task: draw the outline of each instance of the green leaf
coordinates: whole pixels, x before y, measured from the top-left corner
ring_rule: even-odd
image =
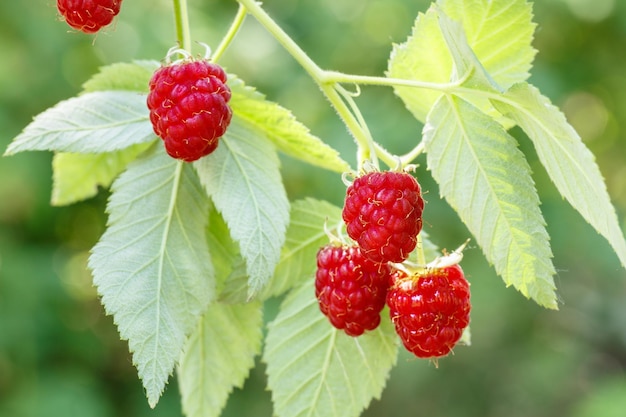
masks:
[[[152,144],[146,143],[131,146],[125,149],[116,152],[97,154],[55,153],[52,164],[53,168],[53,186],[51,204],[57,206],[67,205],[95,196],[98,191],[98,187],[109,187],[113,181],[136,157],[147,149]]]
[[[249,287],[248,296],[252,297],[259,292],[271,277],[279,260],[281,248],[284,242],[286,229],[289,219],[289,204],[279,171],[279,161],[273,145],[253,126],[248,125],[237,117],[234,117],[217,150],[194,164],[203,185],[229,227],[232,237],[239,245],[241,253],[246,262],[246,267],[249,278]]]
[[[213,207],[210,211],[209,218],[208,241],[216,273],[216,279],[218,287],[218,301],[222,303],[235,304],[239,304],[248,302],[248,276],[246,268],[246,263],[242,256],[238,245],[230,236],[230,231],[227,224],[217,210]]]
[[[279,417],[319,416],[330,417],[357,417],[373,398],[379,398],[384,387],[390,371],[397,359],[397,338],[390,320],[383,319],[378,329],[356,338],[350,337],[341,331],[334,328],[319,310],[314,288],[314,280],[312,279],[291,292],[284,301],[276,318],[269,326],[263,360],[267,363],[268,385],[272,393],[275,413]]]
[[[450,54],[453,60],[453,69],[451,77],[451,81],[456,81],[463,80],[462,86],[482,91],[497,92],[497,85],[483,67],[472,50],[467,41],[463,28],[459,23],[452,20],[442,12],[438,12],[438,16],[440,29]]]
[[[220,302],[232,304],[239,304],[249,302],[249,280],[245,260],[239,255],[233,264],[230,272],[225,281],[224,286],[219,295],[218,299]],[[258,296],[254,299],[262,300],[266,298],[262,296]]]
[[[557,308],[553,276],[555,272],[551,260],[552,255],[544,220],[539,209],[539,200],[530,173],[530,169],[515,140],[501,126],[467,102],[455,96],[444,96],[435,106],[429,115],[424,131],[428,168],[439,185],[441,194],[458,213],[463,221],[476,238],[487,258],[494,266],[507,285],[514,285],[521,293],[547,308]]]
[[[483,66],[498,85],[505,89],[516,83],[527,79],[537,50],[531,46],[536,25],[532,20],[532,5],[525,0],[496,1],[474,0],[438,0],[437,3],[445,14],[462,25],[469,44]]]
[[[429,234],[424,230],[422,229],[419,236],[421,240],[421,245],[424,255],[426,262],[429,262],[442,255],[442,253],[437,245],[431,241]],[[411,262],[418,263],[419,261],[417,254],[417,248],[409,256],[408,260]]]
[[[182,396],[183,411],[187,417],[218,417],[223,408],[233,387],[241,388],[251,369],[254,365],[254,357],[260,353],[262,337],[262,305],[259,301],[247,304],[229,305],[217,303],[211,305],[196,327],[195,331],[187,342],[178,371],[179,383]]]
[[[63,101],[38,115],[9,146],[4,155],[11,155],[23,151],[46,150],[80,153],[102,153],[120,150],[135,144],[150,142],[156,138],[148,115],[145,95],[133,92],[117,91],[89,93]]]
[[[342,225],[341,209],[327,202],[308,198],[293,203],[291,207],[290,221],[280,259],[271,283],[264,289],[262,298],[279,295],[307,279],[313,279],[316,267],[316,255],[320,248],[328,243],[329,239],[324,229],[325,222],[331,230],[335,225]]]
[[[450,1],[440,0],[424,14],[418,15],[411,34],[406,42],[393,47],[388,66],[388,77],[442,83],[463,79],[464,71],[453,72],[453,63],[459,64],[459,59],[475,61],[473,67],[483,79],[486,73],[492,87],[506,88],[512,84],[526,79],[536,51],[531,46],[535,25],[532,21],[532,8],[525,0],[516,0],[504,2],[487,2],[483,0],[460,0]],[[396,86],[394,90],[417,119],[424,122],[429,111],[441,95],[438,91]],[[484,97],[464,94],[463,98],[495,118],[499,115]],[[476,73],[462,86],[480,90],[481,85],[474,82]],[[511,121],[500,119],[499,123],[509,126]]]
[[[338,172],[345,172],[350,170],[348,163],[341,159],[338,152],[310,133],[307,127],[297,121],[291,112],[275,103],[266,100],[265,96],[258,92],[253,88],[244,85],[243,81],[230,75],[228,84],[232,91],[231,106],[235,115],[252,125],[267,136],[281,152],[315,166]]]
[[[242,259],[238,245],[230,236],[230,232],[226,223],[212,203],[208,214],[209,222],[207,230],[207,240],[212,257],[218,291],[221,292],[227,277],[231,274],[234,265]]]
[[[195,329],[199,319],[214,296],[214,277],[204,231],[207,223],[208,199],[199,182],[191,165],[173,160],[159,147],[151,156],[137,160],[114,182],[107,210],[109,214],[108,228],[92,251],[89,262],[99,294],[108,314],[113,315],[122,339],[128,340],[134,363],[143,382],[150,406],[155,406],[175,365],[181,354],[186,337]]]
[[[394,44],[388,64],[388,77],[439,83],[446,83],[450,81],[452,73],[452,59],[440,30],[437,10],[432,7],[424,14],[419,13],[412,30],[412,34],[404,44]],[[412,88],[408,87],[394,87],[394,91],[402,100],[406,106],[418,120],[424,122],[430,109],[441,95],[439,91]]]
[[[131,63],[116,63],[102,67],[99,71],[83,84],[84,92],[106,91],[119,90],[134,91],[148,94],[149,88],[149,81],[153,73],[161,65],[156,61],[134,61]]]
[[[462,91],[456,94],[477,107],[483,112],[496,120],[507,129],[515,124],[502,116],[493,106],[484,94],[476,94],[477,91],[483,93],[502,93],[501,89],[487,72],[478,59],[469,45],[462,26],[457,22],[452,20],[440,10],[439,15],[439,26],[453,60],[453,72],[451,77],[451,81],[460,82],[463,89],[470,89],[469,93]]]
[[[515,121],[526,133],[533,142],[540,160],[559,191],[576,210],[611,244],[622,264],[626,267],[626,243],[602,176],[594,157],[562,113],[534,87],[526,83],[515,84],[501,99],[492,99],[496,108]]]

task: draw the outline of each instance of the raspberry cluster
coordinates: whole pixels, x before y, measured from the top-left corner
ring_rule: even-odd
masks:
[[[111,23],[115,16],[117,16],[120,10],[122,0],[57,0],[57,8],[59,12],[63,17],[68,25],[73,28],[89,34],[96,33],[103,27]]]
[[[150,80],[147,104],[150,111],[150,117],[155,133],[163,140],[167,153],[174,158],[189,162],[194,161],[213,152],[217,148],[219,138],[224,134],[231,120],[232,112],[228,104],[232,94],[226,83],[227,75],[220,66],[205,60],[187,60],[162,67],[155,72]]]
[[[453,265],[444,268],[428,269],[414,276],[407,276],[401,272],[396,273],[394,282],[387,295],[387,301],[392,322],[406,349],[421,358],[435,358],[447,355],[459,340],[469,323],[471,306],[469,285],[460,266]]]
[[[388,265],[374,262],[366,258],[358,246],[337,246],[330,244],[318,250],[317,259],[317,268],[315,284],[315,291],[321,312],[328,317],[332,325],[338,329],[344,330],[349,336],[359,336],[367,330],[374,330],[380,323],[380,313],[385,305],[387,289],[390,276],[390,269]]]
[[[468,326],[471,307],[469,285],[456,257],[446,255],[446,262],[432,262],[430,266],[412,273],[392,264],[404,262],[415,248],[422,224],[423,201],[419,183],[407,172],[381,172],[375,171],[357,177],[347,190],[342,216],[349,236],[357,243],[352,246],[327,245],[318,251],[315,287],[320,309],[334,327],[343,330],[350,336],[358,336],[369,330],[374,330],[381,322],[380,314],[386,303],[396,331],[406,349],[420,358],[437,358],[447,355],[461,338],[464,330]]]
[[[421,189],[416,179],[408,173],[402,172],[380,172],[376,171],[357,177],[347,190],[342,216],[347,228],[347,234],[357,242],[366,255],[371,259],[378,262],[403,262],[415,248],[417,243],[417,237],[422,227],[422,212],[425,205],[421,195]]]

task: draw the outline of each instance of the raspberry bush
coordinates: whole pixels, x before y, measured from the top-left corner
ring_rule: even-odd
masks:
[[[92,197],[100,186],[110,189],[107,227],[90,254],[88,265],[106,313],[112,316],[121,338],[127,342],[150,406],[155,407],[174,372],[178,381],[183,412],[189,417],[219,415],[233,388],[242,386],[258,356],[265,363],[275,414],[282,417],[306,415],[357,416],[382,392],[402,345],[417,357],[436,357],[467,352],[470,305],[468,283],[475,279],[470,268],[461,268],[462,250],[439,254],[433,242],[450,245],[439,224],[429,220],[428,194],[440,193],[465,224],[473,244],[508,285],[545,308],[558,308],[550,243],[529,163],[509,129],[517,127],[534,146],[538,159],[558,191],[607,242],[626,266],[626,242],[595,159],[557,107],[528,80],[534,59],[532,5],[526,1],[438,0],[418,16],[405,42],[392,45],[385,75],[358,75],[322,69],[257,1],[237,0],[239,7],[221,41],[200,58],[192,39],[186,0],[172,0],[177,45],[150,60],[110,63],[91,76],[78,94],[39,114],[7,148],[5,155],[37,150],[54,152],[52,203],[65,206]],[[236,75],[242,68],[222,68],[222,58],[241,46],[234,41],[246,18],[254,20],[290,54],[317,86],[353,140],[353,158],[341,154],[297,120],[290,110],[269,99]],[[390,88],[409,111],[401,117],[415,118],[424,128],[406,134],[404,154],[397,155],[386,150],[385,138],[371,133],[357,93],[374,86]],[[290,202],[278,153],[331,172],[349,184],[343,208],[311,196]],[[66,23],[82,32],[95,33],[121,13],[121,1],[57,1],[58,8]],[[263,316],[268,299],[281,298],[280,310],[263,331]],[[428,169],[439,189],[422,190],[417,180]]]

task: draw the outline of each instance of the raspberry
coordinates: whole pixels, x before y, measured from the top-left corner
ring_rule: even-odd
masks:
[[[226,83],[226,75],[222,67],[205,60],[188,60],[162,67],[153,74],[149,84],[150,91],[147,100],[151,120],[155,133],[163,139],[166,150],[171,157],[191,162],[211,153],[217,148],[219,138],[225,133],[233,113],[227,104],[232,94]]]
[[[459,340],[470,319],[469,315],[471,307],[469,285],[460,266],[455,265],[437,269],[429,269],[422,273],[408,278],[401,271],[387,294],[387,303],[390,309],[390,315],[397,333],[400,337],[406,349],[421,358],[435,358],[447,355]]]
[[[64,18],[68,25],[73,28],[89,34],[98,32],[103,27],[110,24],[114,17],[119,13],[122,0],[57,0],[57,8],[59,12]]]
[[[388,171],[389,172],[372,172],[356,178],[347,190],[342,216],[347,226],[347,234],[357,242],[367,257],[377,262],[402,262],[407,259],[411,251],[416,247],[418,235],[422,227],[422,213],[424,205],[419,184],[415,178],[408,173]]]
[[[380,323],[380,313],[384,307],[389,279],[390,269],[387,264],[376,263],[364,257],[358,246],[335,246],[331,244],[323,247],[317,253],[317,267],[315,285],[315,292],[321,312],[327,316],[333,326],[344,331],[350,336],[356,337],[362,334],[367,330],[374,330]]]

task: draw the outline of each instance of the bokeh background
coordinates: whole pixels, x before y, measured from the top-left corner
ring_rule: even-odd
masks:
[[[611,249],[556,192],[522,133],[514,131],[531,163],[552,241],[561,311],[546,311],[503,284],[475,246],[467,251],[464,264],[473,288],[472,347],[458,347],[455,355],[441,361],[439,368],[402,353],[380,400],[373,401],[364,416],[626,417],[626,274]],[[175,377],[155,410],[148,407],[125,344],[119,340],[111,318],[105,316],[85,267],[88,251],[104,230],[107,191],[86,202],[67,207],[50,207],[51,153],[40,152],[0,158],[0,417],[149,417],[182,415]],[[54,0],[0,1],[0,153],[36,114],[79,91],[81,84],[102,65],[135,59],[161,59],[175,40],[170,0],[126,0],[116,24],[95,37],[73,32],[57,17]],[[534,45],[539,51],[530,79],[561,108],[597,157],[622,225],[626,229],[626,2],[615,0],[538,0],[534,7],[537,30]],[[404,41],[418,12],[429,7],[424,0],[265,0],[265,7],[322,67],[350,73],[376,75],[384,72],[391,43]],[[354,146],[346,131],[308,77],[253,19],[249,19],[221,63],[294,113],[319,136],[340,150],[345,159],[354,161]],[[376,139],[398,154],[408,151],[421,129],[388,88],[364,88],[358,101]],[[283,166],[290,199],[312,196],[341,204],[344,188],[339,176],[284,158]],[[417,171],[429,203],[424,226],[439,246],[453,248],[469,235],[454,212],[439,198],[436,186],[422,165]],[[190,0],[192,38],[216,46],[237,9],[235,0]],[[242,390],[234,390],[223,416],[272,416],[270,395],[265,388],[264,365],[259,362]],[[276,300],[268,302],[268,321],[276,309]]]

